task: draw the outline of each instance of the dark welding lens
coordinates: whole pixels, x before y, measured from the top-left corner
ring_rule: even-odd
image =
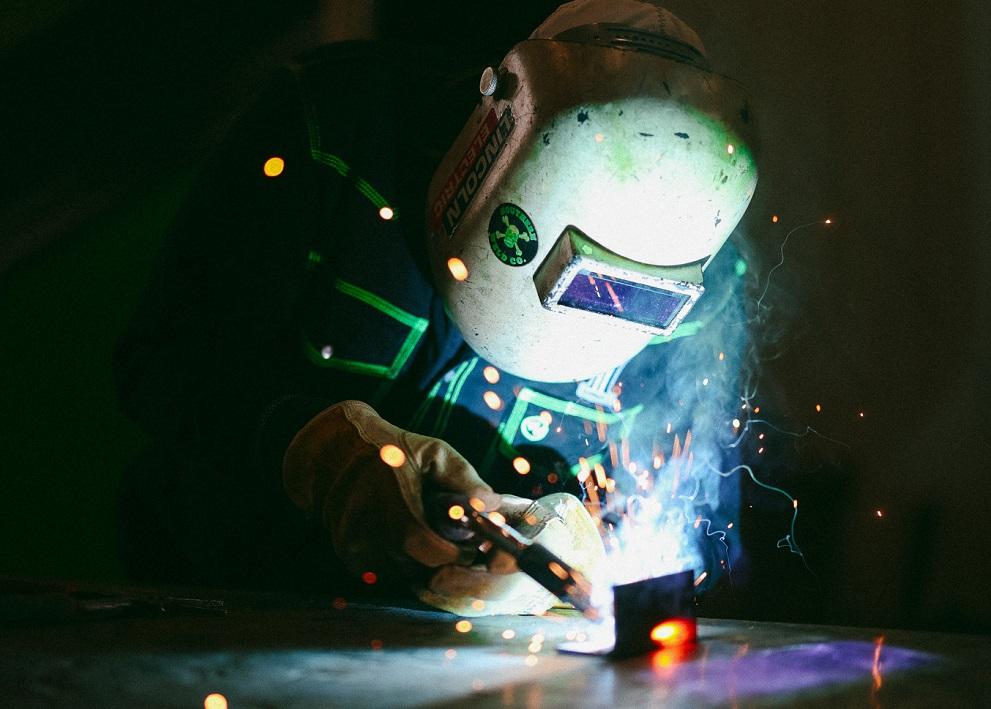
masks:
[[[612,316],[662,330],[666,329],[692,300],[691,294],[636,282],[583,269],[578,271],[558,301],[558,305],[589,312]]]

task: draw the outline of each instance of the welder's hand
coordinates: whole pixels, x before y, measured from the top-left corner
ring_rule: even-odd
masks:
[[[472,545],[459,546],[438,536],[425,522],[422,492],[425,486],[481,499],[488,510],[499,509],[504,501],[477,474],[473,467],[445,441],[402,430],[382,419],[369,405],[358,401],[344,401],[325,410],[312,419],[293,439],[284,457],[283,482],[287,494],[298,507],[319,517],[329,533],[336,553],[356,576],[371,572],[381,581],[422,583],[428,578],[430,569],[451,564],[469,564],[475,560],[476,550]],[[514,509],[522,504],[507,499],[505,507]],[[494,565],[507,564],[505,559],[493,558]]]
[[[465,616],[496,614],[539,614],[562,602],[524,573],[496,574],[494,564],[490,563],[488,570],[482,565],[470,566],[447,565],[437,570],[426,587],[419,591],[420,599],[433,606]],[[594,520],[581,502],[569,493],[554,493],[532,502],[521,514],[507,515],[507,522],[523,535],[543,545],[589,578],[598,578],[605,564],[605,549]],[[509,560],[509,555],[500,553]]]

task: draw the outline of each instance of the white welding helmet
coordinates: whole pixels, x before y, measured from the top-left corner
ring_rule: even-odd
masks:
[[[698,35],[667,11],[641,0],[577,0],[561,6],[526,40],[513,47],[499,66],[485,69],[480,86],[481,101],[432,178],[427,200],[428,248],[435,280],[464,338],[479,355],[512,374],[539,381],[579,381],[619,366],[638,353],[654,336],[672,333],[702,293],[704,268],[730,235],[747,208],[756,186],[755,129],[744,89],[734,81],[711,71]]]

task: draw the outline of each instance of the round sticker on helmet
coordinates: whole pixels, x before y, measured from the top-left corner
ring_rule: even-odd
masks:
[[[537,234],[531,219],[520,207],[510,203],[503,203],[495,209],[489,223],[489,241],[494,254],[504,263],[511,266],[522,266],[533,260],[537,253],[538,247]]]

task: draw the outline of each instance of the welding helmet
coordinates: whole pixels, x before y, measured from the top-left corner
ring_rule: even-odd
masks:
[[[738,83],[711,70],[702,43],[693,31],[667,11],[640,0],[579,0],[562,5],[526,40],[512,48],[498,67],[486,68],[480,80],[481,101],[433,175],[427,198],[428,249],[435,282],[466,341],[479,355],[512,374],[537,381],[577,381],[609,370],[631,359],[656,336],[671,334],[703,293],[705,267],[728,238],[748,206],[756,185],[755,130],[745,91]]]

